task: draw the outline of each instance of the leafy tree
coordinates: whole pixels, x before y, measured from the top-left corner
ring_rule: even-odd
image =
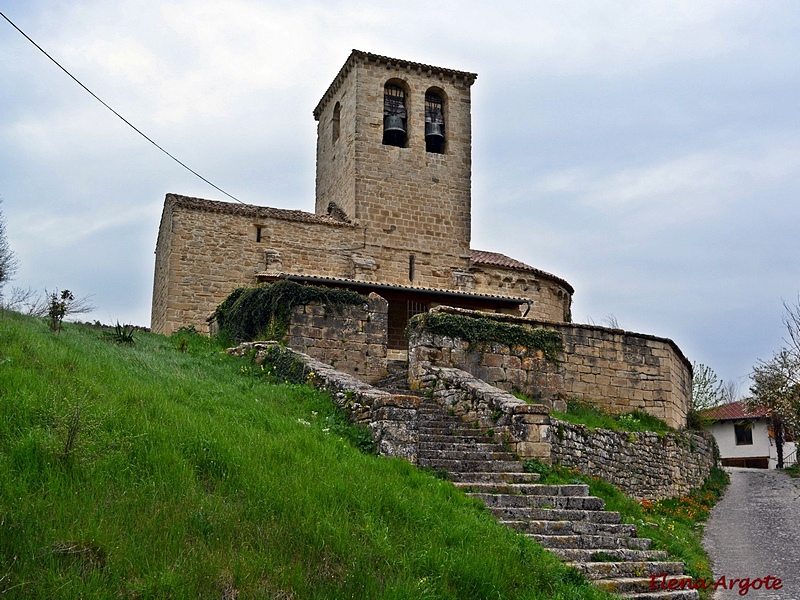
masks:
[[[712,369],[706,365],[695,362],[692,365],[693,370],[692,389],[692,409],[698,412],[715,407],[722,403],[726,400],[726,390],[724,384]]]
[[[692,404],[687,415],[687,428],[699,430],[712,422],[701,415],[702,411],[715,407],[727,400],[726,387],[713,370],[706,365],[694,361],[692,367],[693,371],[692,388]]]
[[[752,396],[746,403],[752,407],[767,407],[770,413],[778,458],[778,468],[783,468],[783,444],[788,434],[796,438],[800,432],[800,305],[790,306],[784,303],[785,312],[783,320],[789,337],[783,341],[787,344],[772,356],[771,360],[764,361],[760,360],[751,373],[752,384],[750,390]]]
[[[8,281],[12,279],[18,268],[18,262],[15,255],[11,249],[6,236],[6,231],[5,218],[0,210],[0,297],[2,294],[2,288]],[[3,201],[0,198],[0,203]]]

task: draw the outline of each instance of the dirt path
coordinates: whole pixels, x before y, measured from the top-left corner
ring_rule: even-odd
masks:
[[[729,588],[732,580],[749,578],[752,587],[740,588],[741,582],[734,583],[734,589],[717,589],[715,600],[725,600],[735,598],[760,599],[800,600],[800,479],[793,479],[782,472],[771,470],[729,468],[731,483],[723,498],[713,510],[705,530],[704,544],[713,561],[715,579],[725,576]],[[765,589],[774,586],[774,578],[781,578],[782,589]],[[767,576],[772,576],[765,586],[763,582]],[[761,579],[760,585],[755,579]]]

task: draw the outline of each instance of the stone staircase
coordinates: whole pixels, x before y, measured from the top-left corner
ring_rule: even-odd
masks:
[[[663,574],[669,579],[680,578],[684,572],[682,563],[669,561],[667,552],[649,550],[651,540],[636,537],[636,526],[620,523],[620,513],[604,511],[604,500],[589,495],[588,485],[546,485],[537,483],[539,474],[524,472],[523,463],[504,448],[501,442],[466,424],[457,416],[448,414],[440,405],[423,399],[420,406],[418,463],[420,467],[448,473],[455,486],[462,488],[471,496],[480,499],[502,523],[528,536],[581,572],[598,587],[626,598],[645,600],[688,600],[699,598],[696,590],[652,590],[651,575],[659,585]]]

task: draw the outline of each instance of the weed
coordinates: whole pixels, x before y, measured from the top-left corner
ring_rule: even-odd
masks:
[[[135,341],[133,335],[135,328],[133,325],[121,325],[118,320],[113,330],[104,332],[104,336],[112,342],[124,345],[134,345]]]
[[[58,333],[61,331],[63,320],[67,313],[70,303],[75,299],[73,294],[68,290],[64,290],[59,294],[55,291],[50,294],[47,315],[48,319],[48,325],[51,331]]]
[[[591,556],[591,562],[614,562],[618,560],[618,559],[611,555],[605,552],[600,551],[594,552]]]

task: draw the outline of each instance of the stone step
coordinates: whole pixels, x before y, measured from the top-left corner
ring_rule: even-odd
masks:
[[[668,560],[668,556],[667,552],[658,550],[639,550],[624,548],[599,550],[587,548],[552,548],[548,550],[557,556],[562,560],[566,562],[577,562],[630,561],[634,562],[653,561],[661,561]]]
[[[688,595],[683,597],[690,598],[698,598],[697,590],[667,590],[653,589],[654,581],[649,577],[624,577],[622,578],[614,578],[593,580],[592,584],[608,592],[618,594],[625,594],[629,597],[641,599],[641,594],[657,593],[667,591],[681,591],[695,594],[694,596]],[[676,596],[666,596],[671,599]],[[687,575],[685,579],[690,579]],[[659,583],[657,579],[655,583]]]
[[[479,433],[477,435],[457,436],[446,434],[433,434],[420,432],[419,437],[419,441],[420,445],[431,443],[441,443],[457,446],[463,445],[464,446],[487,443],[486,444],[500,445],[500,442]]]
[[[461,460],[430,458],[426,458],[418,457],[418,465],[436,470],[443,470],[451,473],[458,472],[472,471],[487,472],[524,472],[522,464],[518,461],[514,461],[500,460],[496,461],[478,460]]]
[[[449,413],[450,408],[446,408],[441,405],[433,403],[425,402],[426,403],[421,403],[419,409],[421,414],[427,415],[431,415],[438,418],[446,418],[458,420],[460,421],[460,417],[454,414]]]
[[[437,450],[429,449],[427,450],[418,450],[418,459],[438,459],[460,461],[499,461],[518,462],[517,457],[513,454],[509,452],[500,450],[495,452],[479,451],[472,451],[441,449]]]
[[[590,535],[607,534],[619,536],[636,537],[636,526],[627,524],[605,523],[594,523],[583,521],[550,521],[542,520],[536,521],[513,520],[500,522],[521,533],[531,533],[543,535],[553,535],[586,534]]]
[[[698,592],[694,590],[678,590],[674,591],[659,591],[640,593],[624,593],[619,595],[620,598],[628,598],[634,600],[698,600],[700,597]]]
[[[469,496],[482,500],[488,508],[541,508],[575,510],[603,511],[605,503],[601,498],[590,496],[557,496],[540,494],[540,495],[487,494],[482,493],[468,493]]]
[[[517,496],[534,495],[559,496],[588,496],[589,490],[589,486],[584,484],[566,484],[558,485],[536,484],[510,484],[482,483],[478,482],[471,484],[464,482],[455,485],[475,493],[491,494],[496,495],[513,495]]]
[[[439,419],[433,420],[423,418],[419,422],[419,430],[425,433],[439,433],[440,431],[445,433],[450,432],[454,435],[463,435],[469,436],[470,433],[476,433],[485,437],[489,437],[485,431],[479,427],[473,427],[461,421],[446,421]]]
[[[427,436],[431,436],[435,435],[442,436],[451,436],[457,438],[482,438],[490,441],[492,438],[479,429],[443,426],[443,427],[419,423],[418,428],[420,439],[424,439]]]
[[[588,510],[575,510],[523,507],[491,507],[490,511],[500,520],[525,520],[580,521],[599,523],[619,523],[621,519],[619,513],[610,511]]]
[[[484,483],[534,483],[540,479],[540,474],[536,473],[516,472],[464,472],[460,473],[449,473],[449,479],[456,485],[464,484],[473,485]]]
[[[634,538],[622,536],[604,535],[552,535],[524,534],[546,548],[579,549],[591,549],[598,550],[626,548],[636,550],[648,550],[652,541],[647,538]]]
[[[618,562],[575,562],[566,564],[577,569],[589,580],[620,578],[638,578],[655,576],[659,577],[657,585],[661,586],[660,579],[663,574],[669,577],[679,577],[683,575],[683,563],[667,561],[626,561]]]
[[[429,451],[437,451],[441,450],[475,452],[487,452],[491,453],[502,452],[509,452],[502,444],[494,442],[487,442],[481,438],[464,438],[470,441],[461,443],[455,442],[451,439],[440,441],[423,440],[418,443],[418,452]]]

